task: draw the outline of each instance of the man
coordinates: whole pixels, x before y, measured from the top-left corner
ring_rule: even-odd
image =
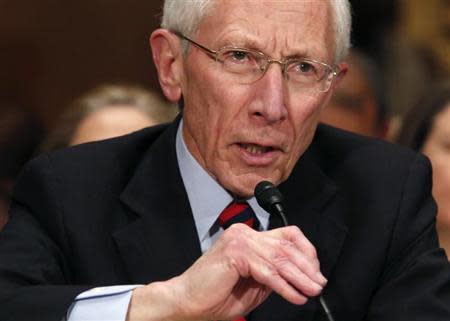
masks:
[[[434,204],[430,195],[429,166],[425,159],[412,153],[321,126],[316,130],[320,112],[348,67],[341,61],[349,42],[349,12],[347,1],[249,1],[225,0],[188,2],[184,1],[166,1],[162,29],[155,30],[150,40],[162,90],[171,101],[183,100],[183,117],[171,125],[155,127],[119,139],[86,145],[49,155],[37,160],[26,169],[17,188],[10,221],[0,239],[0,271],[1,319],[60,320],[67,311],[70,319],[185,320],[327,320],[316,298],[320,294],[332,309],[335,320],[448,320],[450,316],[450,271],[445,255],[438,247],[434,226]],[[290,226],[284,228],[278,217],[271,217],[253,200],[254,187],[260,180],[268,180],[279,186],[286,199],[285,207]],[[245,224],[228,225],[229,220],[248,214]],[[145,286],[99,287],[119,284],[140,284]],[[375,156],[387,161],[374,163]]]

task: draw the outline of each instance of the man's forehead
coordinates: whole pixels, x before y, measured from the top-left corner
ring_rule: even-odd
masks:
[[[257,49],[268,52],[284,50],[283,54],[308,56],[307,51],[312,51],[311,58],[317,58],[318,53],[323,58],[328,58],[328,53],[324,52],[325,47],[331,49],[329,45],[333,33],[330,24],[330,13],[328,0],[318,0],[314,1],[302,0],[259,1],[253,0],[240,1],[236,0],[223,1],[219,0],[202,22],[197,34],[216,49],[226,45],[232,45]]]

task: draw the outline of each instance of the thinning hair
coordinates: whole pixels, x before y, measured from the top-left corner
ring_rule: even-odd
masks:
[[[200,23],[211,11],[214,6],[219,1],[215,0],[165,0],[161,25],[163,28],[179,32],[188,36],[192,36],[197,29]],[[331,6],[333,18],[333,30],[335,34],[334,40],[335,44],[335,53],[334,58],[336,63],[342,60],[347,54],[350,47],[351,19],[351,8],[348,0],[328,0]]]

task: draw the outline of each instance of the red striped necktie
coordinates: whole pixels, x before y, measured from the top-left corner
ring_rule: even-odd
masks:
[[[245,202],[240,202],[234,201],[225,208],[219,216],[218,221],[220,226],[225,230],[233,224],[238,223],[242,223],[247,225],[252,228],[257,229],[259,228],[259,222],[254,212],[249,205]],[[246,321],[246,317],[240,317],[232,321]]]
[[[233,224],[238,223],[243,223],[247,225],[252,228],[257,229],[259,228],[259,223],[257,218],[255,214],[247,202],[238,202],[234,201],[228,205],[222,212],[219,216],[218,221],[220,226],[225,230]]]

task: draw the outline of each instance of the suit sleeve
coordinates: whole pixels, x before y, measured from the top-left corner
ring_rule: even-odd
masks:
[[[435,226],[435,219],[436,207],[431,194],[431,172],[428,160],[422,156],[418,156],[411,166],[405,179],[403,191],[398,205],[396,222],[391,237],[389,249],[387,254],[384,272],[379,282],[379,286],[376,290],[366,318],[367,321],[381,320],[386,321],[439,321],[450,320],[450,266],[444,251],[439,248]]]
[[[25,170],[18,182],[10,211],[10,220],[0,234],[0,320],[11,321],[31,320],[48,321],[61,321],[65,315],[74,298],[80,293],[90,288],[89,286],[73,285],[68,254],[68,245],[64,238],[64,230],[56,200],[52,199],[51,181],[49,177],[50,170],[45,157],[34,162]]]

